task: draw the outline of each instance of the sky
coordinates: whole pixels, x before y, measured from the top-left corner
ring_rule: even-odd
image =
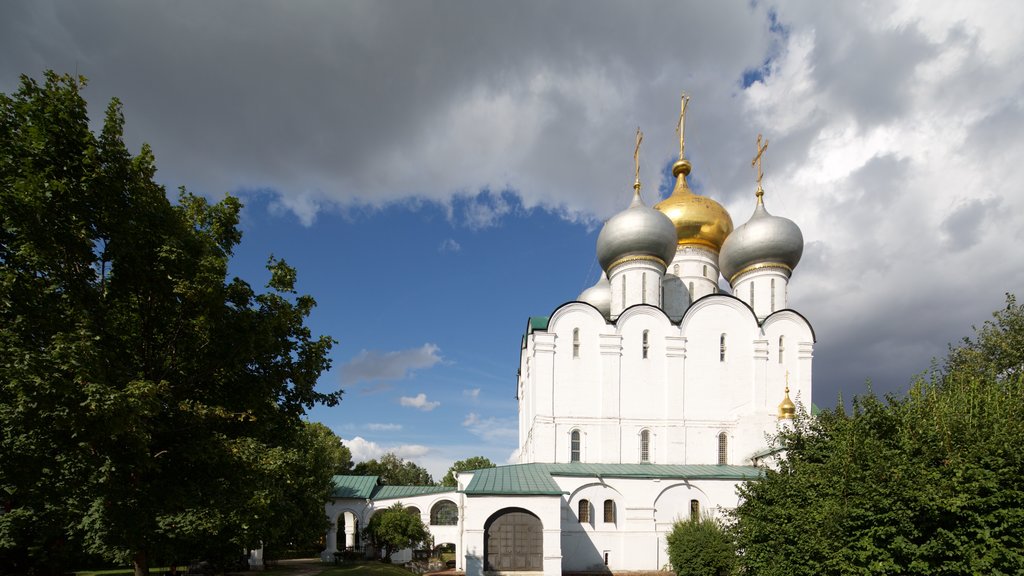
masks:
[[[641,176],[648,205],[669,193],[680,93],[689,94],[685,149],[693,165],[690,186],[726,206],[738,226],[753,212],[756,172],[750,166],[759,132],[770,141],[763,163],[766,208],[799,224],[806,248],[790,284],[790,302],[815,328],[814,402],[824,408],[868,390],[897,393],[1004,304],[1006,291],[1024,296],[1024,177],[1024,2],[910,2],[652,2],[398,2],[390,0],[339,2],[140,2],[32,0],[0,3],[0,92],[14,92],[23,73],[40,79],[43,70],[83,74],[95,126],[112,96],[123,100],[129,149],[152,145],[162,184],[218,199],[229,193],[243,198],[243,241],[232,262],[232,273],[260,287],[268,280],[263,266],[271,253],[298,267],[298,287],[320,303],[308,322],[313,331],[338,340],[320,389],[346,391],[339,407],[314,409],[308,417],[331,426],[360,461],[391,451],[424,467],[438,480],[454,460],[480,455],[505,464],[517,445],[515,389],[520,340],[529,315],[547,315],[598,279],[594,242],[604,220],[627,206],[632,194],[634,133],[642,128]]]

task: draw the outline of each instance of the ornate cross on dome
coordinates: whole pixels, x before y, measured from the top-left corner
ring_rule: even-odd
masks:
[[[761,162],[763,154],[766,150],[768,146],[768,140],[765,139],[762,147],[762,134],[759,133],[757,137],[757,153],[751,163],[752,168],[756,164],[758,172],[757,181],[757,187],[756,196],[760,199],[764,193],[762,186],[763,171]]]
[[[638,126],[636,134],[636,144],[634,153],[635,175],[634,189],[638,194],[641,186],[639,178],[639,173],[640,169],[639,164],[639,149],[643,138],[643,134]]]
[[[676,131],[677,135],[679,138],[679,159],[684,160],[685,134],[685,115],[689,99],[689,96],[684,92],[681,97],[681,110],[677,124]]]

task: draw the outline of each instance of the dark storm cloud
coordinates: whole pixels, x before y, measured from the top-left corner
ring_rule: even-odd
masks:
[[[404,201],[443,203],[461,226],[490,227],[509,215],[541,206],[569,219],[601,220],[622,207],[631,191],[633,132],[638,124],[645,130],[641,175],[648,204],[677,148],[674,132],[680,89],[692,95],[687,124],[687,152],[694,165],[693,186],[722,202],[741,225],[753,210],[754,174],[750,166],[757,132],[772,141],[765,164],[768,209],[801,225],[806,242],[805,258],[793,275],[789,302],[811,320],[819,339],[815,352],[815,402],[829,406],[842,388],[848,397],[870,377],[878,391],[896,390],[1001,305],[1003,293],[1024,285],[1024,195],[1020,194],[1019,158],[1024,157],[1024,42],[1024,5],[1017,3],[841,4],[806,0],[776,5],[769,2],[515,2],[126,3],[118,2],[5,2],[0,8],[0,92],[15,89],[19,72],[38,76],[45,67],[90,76],[89,98],[98,112],[113,94],[125,100],[129,144],[152,143],[164,182],[216,196],[227,190],[270,190],[277,206],[311,222],[319,211]]]

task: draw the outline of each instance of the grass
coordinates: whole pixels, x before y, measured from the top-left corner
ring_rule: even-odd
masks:
[[[134,570],[130,568],[115,568],[115,569],[88,571],[79,571],[73,572],[77,576],[129,576],[134,574]],[[156,574],[161,575],[168,571],[170,567],[150,567],[150,574]],[[187,570],[188,566],[178,566],[179,573],[183,575]]]
[[[360,561],[338,566],[332,566],[319,573],[319,576],[408,576],[416,574],[398,565],[386,564],[380,562],[370,561]]]
[[[394,565],[373,561],[359,561],[337,566],[327,566],[315,576],[414,576],[414,573],[398,565]],[[75,572],[75,576],[129,576],[133,574],[133,570],[121,568],[108,570]],[[300,568],[307,568],[314,565],[280,565],[269,567],[265,573],[285,575]],[[151,575],[161,575],[168,570],[168,567],[150,568]],[[187,570],[187,566],[179,567],[179,573],[183,576]],[[316,565],[317,569],[322,566]]]

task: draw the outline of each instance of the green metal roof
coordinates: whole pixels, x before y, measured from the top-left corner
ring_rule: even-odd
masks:
[[[741,480],[756,478],[762,474],[762,468],[751,466],[707,465],[611,464],[561,463],[535,463],[495,467],[478,471],[464,491],[468,495],[561,495],[563,492],[554,481],[554,476],[575,477],[640,478]]]
[[[469,495],[561,495],[562,492],[542,463],[502,466],[484,469],[476,472],[464,492]]]
[[[371,498],[378,499],[392,499],[449,492],[456,492],[456,487],[436,486],[396,486],[384,485],[378,487]]]
[[[449,492],[455,492],[455,487],[433,486],[402,486],[380,485],[378,476],[367,476],[335,475],[333,479],[334,488],[331,494],[331,498],[376,499],[395,499],[430,494]]]
[[[549,321],[549,316],[532,316],[529,318],[528,329],[528,333],[538,330],[546,331],[548,327]]]
[[[372,497],[373,493],[379,482],[379,476],[351,476],[335,475],[333,479],[334,488],[331,494],[331,498],[357,498],[364,499]]]

